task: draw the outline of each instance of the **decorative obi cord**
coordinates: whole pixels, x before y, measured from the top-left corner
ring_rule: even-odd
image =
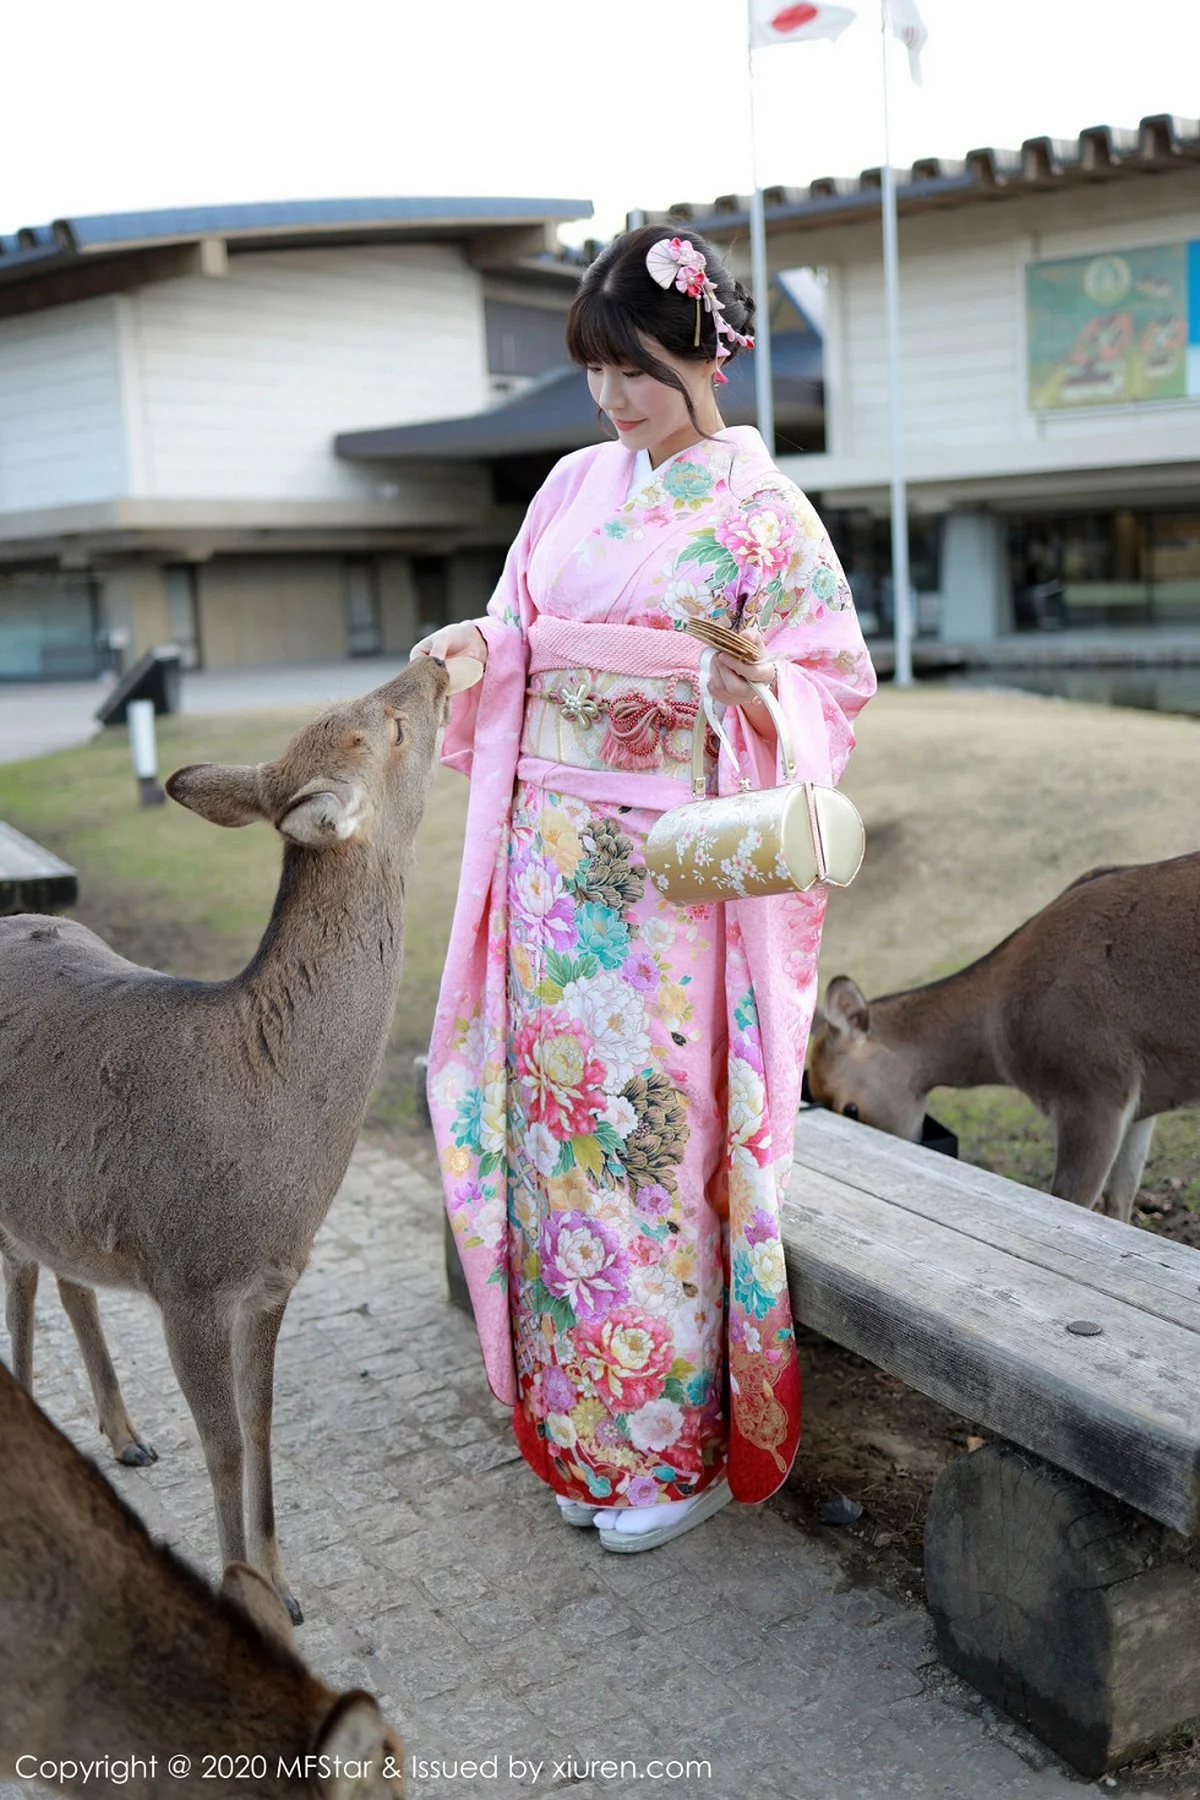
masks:
[[[686,779],[699,700],[699,643],[685,633],[639,626],[579,624],[540,615],[529,630],[529,679],[521,753],[558,764],[597,770],[608,769]]]

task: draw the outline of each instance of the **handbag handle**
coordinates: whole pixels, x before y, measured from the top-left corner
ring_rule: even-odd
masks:
[[[706,789],[704,760],[706,728],[709,723],[734,757],[732,747],[714,711],[715,705],[708,687],[708,676],[715,650],[708,647],[700,656],[699,680],[702,703],[697,709],[693,738],[691,784],[693,798],[704,798]],[[776,727],[786,780],[790,782],[795,779],[796,767],[788,726],[782,708],[767,684],[757,684],[760,690],[759,696],[765,703]]]

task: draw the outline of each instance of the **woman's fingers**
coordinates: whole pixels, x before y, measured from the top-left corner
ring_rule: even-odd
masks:
[[[771,684],[775,677],[775,666],[773,661],[766,660],[747,665],[723,652],[718,652],[712,660],[709,686],[713,699],[722,704],[739,706],[760,698],[756,691],[758,686]]]
[[[467,654],[482,663],[486,662],[487,650],[486,641],[473,622],[463,622],[446,626],[418,641],[409,652],[410,657],[431,656],[446,660]]]

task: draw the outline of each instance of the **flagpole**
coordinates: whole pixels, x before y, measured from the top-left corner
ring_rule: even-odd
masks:
[[[770,299],[764,204],[759,177],[754,91],[751,0],[747,0],[747,57],[753,193],[750,212],[751,283],[756,306],[753,328],[756,405],[758,428],[770,456],[775,454],[775,439],[769,310]]]
[[[891,436],[891,534],[893,591],[894,682],[899,688],[913,685],[912,654],[912,625],[909,608],[910,583],[906,485],[904,471],[900,365],[897,203],[893,171],[891,166],[888,75],[887,15],[886,0],[881,0],[881,38],[883,77],[884,154],[882,176],[883,242],[889,376]]]

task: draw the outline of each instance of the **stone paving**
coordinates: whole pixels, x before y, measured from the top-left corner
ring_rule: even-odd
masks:
[[[410,1771],[411,1800],[568,1792],[577,1800],[655,1792],[685,1800],[1063,1800],[1091,1787],[940,1667],[924,1609],[848,1583],[837,1560],[771,1508],[731,1507],[676,1543],[630,1558],[605,1553],[593,1533],[564,1527],[548,1494],[518,1459],[505,1413],[486,1392],[472,1323],[446,1301],[439,1197],[428,1178],[375,1146],[361,1144],[288,1311],[279,1351],[275,1438],[280,1537],[290,1578],[307,1615],[298,1635],[302,1654],[332,1684],[373,1688],[415,1757],[450,1769],[465,1759],[498,1758],[475,1775]],[[101,1465],[151,1528],[216,1577],[212,1500],[194,1428],[169,1370],[157,1316],[142,1297],[107,1294],[101,1304],[131,1413],[162,1459],[147,1471],[117,1468],[96,1431],[80,1359],[49,1280],[39,1300],[38,1399]],[[613,1775],[585,1766],[606,1760],[626,1767]],[[0,1800],[15,1800],[24,1790],[0,1785]]]

